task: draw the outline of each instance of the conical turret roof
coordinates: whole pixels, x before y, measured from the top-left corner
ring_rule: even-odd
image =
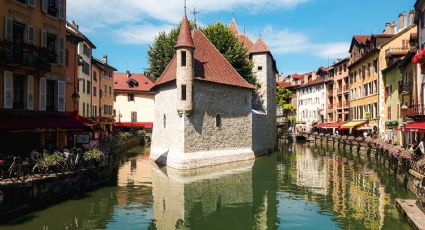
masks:
[[[232,18],[231,22],[229,27],[232,32],[236,35],[239,35],[240,34],[235,18]]]
[[[250,54],[257,53],[266,53],[271,51],[263,39],[260,37],[256,42],[252,48],[249,51]]]
[[[182,20],[178,38],[177,42],[176,47],[187,47],[194,48],[194,46],[192,38],[190,29],[189,22],[186,16],[184,16]]]

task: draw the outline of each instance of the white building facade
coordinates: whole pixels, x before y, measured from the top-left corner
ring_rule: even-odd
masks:
[[[115,97],[114,104],[115,122],[116,122],[115,126],[142,128],[152,128],[154,119],[154,93],[150,90],[154,84],[152,81],[142,74],[118,73],[114,73],[114,91]]]
[[[320,123],[325,123],[325,114],[327,114],[326,102],[327,94],[326,81],[323,79],[317,79],[309,82],[305,84],[300,86],[297,91],[297,106],[298,104],[297,113],[297,122],[305,124],[305,130],[298,130],[303,131],[310,132],[314,125]]]

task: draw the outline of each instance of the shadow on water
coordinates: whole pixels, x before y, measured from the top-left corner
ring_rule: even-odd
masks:
[[[145,154],[138,154],[129,159],[125,160],[118,171],[114,185],[98,189],[80,197],[25,216],[17,220],[0,226],[0,229],[191,229],[352,229],[410,229],[399,215],[394,204],[394,198],[399,197],[405,198],[412,196],[402,186],[395,182],[394,175],[388,172],[380,159],[370,155],[362,156],[345,152],[338,153],[335,148],[310,144],[283,145],[281,152],[254,160],[194,170],[180,171],[168,168],[161,168],[149,160],[149,156]]]

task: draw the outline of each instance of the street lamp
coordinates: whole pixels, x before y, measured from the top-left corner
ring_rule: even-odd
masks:
[[[80,94],[79,96],[78,92],[74,91],[74,92],[71,97],[73,102],[74,102],[74,111],[77,112],[76,106],[78,103],[80,98]]]

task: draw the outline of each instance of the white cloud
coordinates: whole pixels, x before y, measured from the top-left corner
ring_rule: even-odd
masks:
[[[89,0],[70,0],[68,3],[68,19],[77,21],[86,32],[97,28],[120,24],[140,24],[147,20],[149,21],[153,19],[167,24],[172,23],[177,24],[183,14],[183,0]],[[261,10],[270,9],[292,8],[310,0],[213,0],[188,0],[188,8],[191,9],[195,8],[204,14],[221,11],[231,11],[242,8],[254,13]]]
[[[309,38],[309,36],[303,33],[286,29],[275,31],[270,25],[264,28],[262,35],[272,51],[274,53],[285,55],[286,54],[296,54],[303,53],[311,55],[325,59],[329,58],[334,59],[344,57],[348,55],[349,46],[350,44],[346,42],[338,42],[316,43]]]
[[[159,26],[154,25],[150,24],[145,24],[143,25],[131,25],[115,30],[114,32],[116,36],[119,43],[126,44],[148,44],[152,43],[159,33],[163,32],[167,32],[176,26],[167,24]]]

